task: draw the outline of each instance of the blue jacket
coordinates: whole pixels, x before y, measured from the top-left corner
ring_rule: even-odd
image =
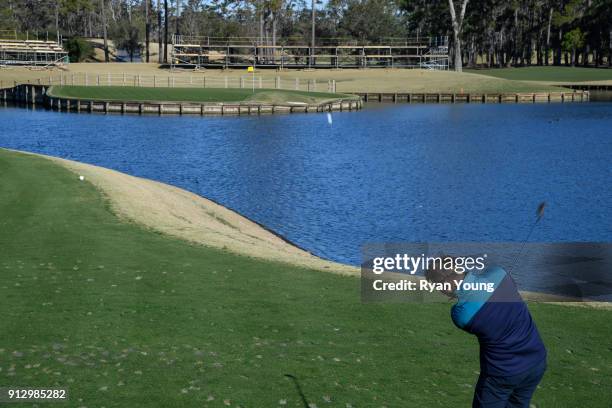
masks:
[[[501,267],[493,267],[481,273],[468,272],[464,277],[462,287],[456,292],[458,300],[451,310],[452,319],[457,327],[477,336],[480,346],[480,362],[481,374],[495,376],[510,376],[519,374],[531,368],[546,358],[546,350],[535,324],[525,303],[522,299],[512,278]],[[492,282],[493,290],[470,290],[467,285],[485,285]]]

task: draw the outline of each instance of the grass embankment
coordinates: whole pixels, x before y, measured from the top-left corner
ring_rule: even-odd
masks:
[[[298,377],[307,399],[319,407],[352,407],[469,406],[478,368],[478,348],[475,339],[454,328],[449,320],[449,304],[362,305],[359,300],[359,279],[253,259],[176,240],[120,220],[92,184],[78,180],[77,175],[51,161],[42,158],[0,150],[0,209],[2,216],[0,272],[0,384],[22,386],[69,386],[72,406],[101,407],[245,407],[302,406],[293,384],[282,375],[290,373]],[[605,407],[612,397],[611,311],[538,304],[530,305],[549,350],[549,370],[533,401],[538,406],[571,407]]]
[[[220,102],[231,103],[281,103],[318,104],[342,98],[348,98],[352,96],[340,94],[289,90],[259,89],[203,88],[162,88],[140,87],[104,86],[52,86],[49,91],[50,95],[60,97],[93,100],[120,101],[151,101],[216,103]]]
[[[567,84],[585,82],[594,82],[599,81],[612,83],[612,69],[596,68],[570,67],[564,67],[550,66],[546,67],[540,66],[535,66],[531,67],[511,68],[503,68],[468,70],[468,72],[500,78],[508,80],[550,82]]]
[[[294,81],[297,77],[303,85],[309,80],[318,80],[319,84],[336,79],[337,91],[345,93],[358,92],[410,92],[449,93],[469,92],[476,93],[502,93],[559,91],[559,88],[549,84],[509,80],[476,73],[458,73],[451,71],[434,71],[415,69],[344,69],[336,70],[328,69],[306,70],[286,70],[279,72],[272,70],[258,69],[255,75],[269,82],[278,76],[285,81]],[[35,71],[24,68],[14,68],[0,71],[0,80],[9,85],[16,81],[35,81],[39,79],[46,81],[50,75],[57,77],[61,72],[66,75],[87,73],[91,75],[100,74],[103,78],[109,73],[116,75],[125,74],[131,79],[133,75],[157,75],[162,87],[167,76],[174,76],[178,79],[192,77],[195,83],[201,83],[204,76],[219,84],[226,76],[235,82],[239,77],[245,77],[247,84],[250,77],[245,70],[227,70],[211,69],[204,71],[171,71],[159,68],[158,64],[128,63],[76,63],[67,65],[66,70],[42,71]]]

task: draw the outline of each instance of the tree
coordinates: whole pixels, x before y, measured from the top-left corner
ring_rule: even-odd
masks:
[[[163,60],[165,64],[166,63],[168,62],[168,33],[169,17],[168,0],[164,0],[164,56]]]
[[[547,23],[546,39],[545,58],[545,65],[549,65],[549,55],[551,34],[551,30],[553,14],[553,8],[552,5],[549,9],[549,15]]]
[[[585,37],[580,28],[576,28],[564,34],[562,45],[565,52],[571,52],[571,65],[574,66],[576,65],[576,50],[582,48],[585,43]]]
[[[94,55],[94,49],[91,43],[79,37],[74,37],[65,41],[64,46],[67,52],[71,62],[81,62],[93,57]]]
[[[385,42],[387,37],[451,37],[451,55],[456,69],[481,64],[498,67],[529,64],[536,60],[540,66],[549,63],[551,53],[555,64],[561,64],[565,55],[566,64],[612,65],[612,0],[468,0],[452,0],[314,0],[282,0],[102,0],[0,0],[0,29],[16,30],[19,38],[57,39],[79,37],[97,37],[104,40],[105,61],[109,61],[109,34],[125,21],[138,28],[145,50],[157,31],[160,62],[168,62],[171,45],[169,26],[184,35],[219,37],[233,36],[254,38],[253,45],[275,45],[278,40],[311,47],[313,43],[313,11],[315,44],[333,43],[339,38],[347,38],[360,43]],[[258,58],[269,61],[273,58],[272,47],[267,47]],[[578,28],[582,36],[575,32],[567,34]]]
[[[158,62],[161,64],[163,61],[163,53],[162,30],[162,13],[161,9],[160,0],[157,0],[157,21],[158,43]]]
[[[146,56],[146,60],[147,64],[149,62],[150,54],[149,46],[150,44],[150,1],[152,0],[144,0],[145,2],[145,40]]]
[[[105,0],[100,0],[101,6],[102,25],[103,29],[103,40],[104,48],[105,62],[109,62],[110,60],[109,56],[108,37],[107,24]]]
[[[118,26],[113,34],[113,38],[116,49],[124,49],[128,54],[132,63],[135,55],[140,53],[143,47],[140,40],[140,30],[135,26],[131,24],[129,21],[122,21]]]
[[[311,64],[314,64],[314,59],[313,54],[314,56],[315,39],[316,17],[316,0],[312,0],[311,3],[311,45]]]
[[[462,71],[462,65],[461,36],[463,25],[465,15],[467,6],[469,0],[461,0],[461,7],[458,17],[455,8],[453,0],[448,0],[449,4],[452,28],[453,28],[454,54],[454,67],[455,71],[460,72]]]
[[[391,37],[403,37],[405,34],[402,22],[397,16],[400,10],[397,4],[394,0],[347,0],[339,25],[340,36],[346,36],[360,40],[360,42],[371,43],[381,43]]]

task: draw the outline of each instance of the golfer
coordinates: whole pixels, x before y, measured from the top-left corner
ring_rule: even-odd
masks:
[[[528,407],[533,394],[542,378],[546,369],[546,350],[535,324],[525,303],[522,299],[512,278],[501,267],[493,267],[480,272],[469,272],[460,275],[453,270],[439,269],[430,269],[425,272],[427,281],[440,283],[449,282],[446,287],[457,288],[456,282],[463,281],[457,290],[443,291],[445,295],[458,299],[451,311],[451,317],[457,327],[477,337],[480,345],[480,375],[477,382],[472,407],[501,408]],[[472,288],[488,286],[486,290],[467,290],[468,286]]]

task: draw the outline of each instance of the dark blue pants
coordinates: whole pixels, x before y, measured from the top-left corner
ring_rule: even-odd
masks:
[[[489,376],[481,374],[476,385],[472,407],[475,408],[528,408],[532,396],[543,376],[546,369],[546,362],[544,359],[542,362],[523,373],[517,375],[504,377],[496,376]]]

